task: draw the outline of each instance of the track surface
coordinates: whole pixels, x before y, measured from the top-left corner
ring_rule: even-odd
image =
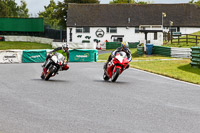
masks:
[[[69,63],[70,67],[69,71],[62,72],[58,75],[48,81],[40,80],[41,66],[40,62],[35,64],[0,64],[0,133],[199,133],[200,129],[200,86],[174,80],[134,69],[126,70],[118,79],[116,83],[106,82],[102,81],[103,69],[102,71],[103,63]]]

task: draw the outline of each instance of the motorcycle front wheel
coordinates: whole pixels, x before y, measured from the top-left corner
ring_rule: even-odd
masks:
[[[120,68],[117,68],[115,72],[114,72],[112,76],[111,81],[114,82],[116,81],[120,73]]]
[[[44,72],[42,72],[41,77],[41,79],[44,79],[45,77]]]
[[[52,75],[54,73],[54,69],[50,69],[46,75],[45,78],[45,80],[49,80],[49,79]]]

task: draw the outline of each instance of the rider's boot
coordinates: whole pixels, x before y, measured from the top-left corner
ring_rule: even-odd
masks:
[[[47,63],[47,61],[46,59],[42,66],[43,67],[45,67]]]

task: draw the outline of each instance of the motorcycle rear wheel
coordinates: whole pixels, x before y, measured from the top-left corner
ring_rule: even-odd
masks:
[[[106,73],[107,72],[104,72],[103,77],[104,80],[107,81],[109,80],[109,78]]]
[[[115,72],[114,72],[112,76],[111,81],[114,82],[116,81],[120,73],[120,68],[117,68]]]

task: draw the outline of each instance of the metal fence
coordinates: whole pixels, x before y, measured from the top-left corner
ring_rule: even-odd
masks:
[[[45,27],[44,32],[24,32],[8,31],[0,31],[0,35],[8,35],[23,36],[28,36],[43,37],[53,39],[54,39],[55,43],[56,42],[66,41],[66,30],[59,30],[46,28]]]

